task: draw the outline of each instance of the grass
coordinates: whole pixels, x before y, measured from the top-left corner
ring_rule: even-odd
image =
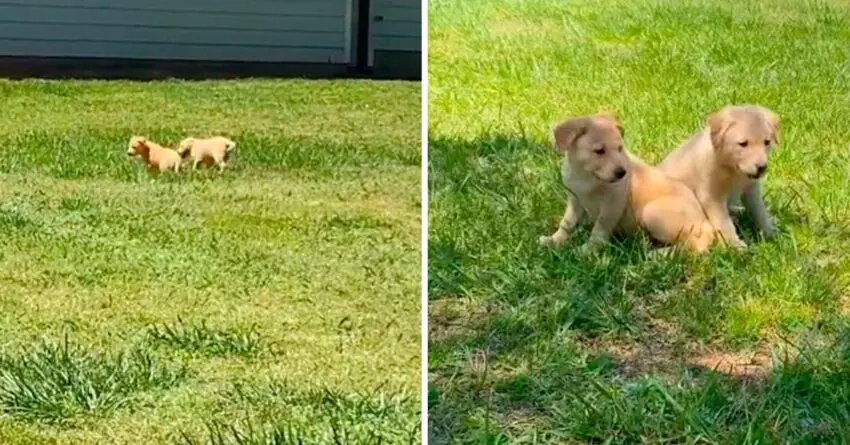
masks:
[[[55,422],[74,421],[78,416],[103,414],[131,404],[133,394],[154,389],[168,389],[182,383],[186,376],[186,367],[162,365],[144,349],[135,349],[112,356],[92,353],[69,343],[67,339],[61,344],[41,343],[26,355],[11,355],[0,360],[0,405],[7,414],[23,420]]]
[[[268,384],[236,384],[221,395],[225,405],[247,406],[254,407],[255,415],[236,422],[222,423],[219,419],[209,423],[205,434],[193,437],[186,435],[183,442],[187,445],[206,443],[229,445],[320,443],[418,443],[421,439],[418,398],[403,394],[388,397],[379,389],[354,393],[346,393],[320,388],[298,388],[284,382]]]
[[[622,1],[488,0],[477,2],[434,0],[429,5],[429,431],[430,443],[848,443],[850,345],[847,341],[850,270],[850,215],[844,199],[850,192],[847,151],[850,129],[845,117],[850,101],[849,4],[837,1]],[[772,156],[765,197],[782,233],[776,240],[760,241],[747,217],[738,221],[749,248],[743,255],[719,250],[705,257],[650,257],[648,242],[641,237],[617,240],[599,256],[585,257],[576,252],[590,231],[585,225],[562,250],[539,249],[536,239],[554,229],[563,212],[564,192],[548,132],[562,118],[605,110],[617,113],[625,128],[627,149],[652,164],[701,127],[707,114],[729,103],[760,103],[782,117],[782,141]]]
[[[209,430],[213,423],[228,432],[256,425],[253,438],[282,424],[306,439],[332,436],[335,424],[311,422],[308,414],[318,410],[315,399],[294,397],[281,409],[270,410],[262,397],[277,398],[273,388],[285,384],[291,394],[326,392],[343,401],[363,393],[384,401],[392,419],[332,404],[320,409],[324,416],[343,418],[348,432],[356,423],[358,438],[374,432],[385,443],[410,443],[410,426],[419,422],[417,395],[420,378],[419,290],[420,84],[397,82],[287,80],[283,81],[150,82],[0,81],[4,112],[0,117],[0,334],[0,441],[6,444],[182,443],[186,437],[198,444],[222,443]],[[149,177],[138,163],[125,155],[127,140],[136,133],[171,146],[187,135],[224,134],[239,144],[228,171]],[[226,401],[236,384],[254,389],[255,398]]]
[[[185,351],[190,354],[224,357],[233,355],[251,358],[263,352],[264,346],[262,338],[254,327],[238,329],[234,328],[224,330],[208,328],[205,323],[195,324],[187,324],[182,320],[178,319],[177,323],[150,326],[148,333],[149,341],[153,346],[162,346]]]

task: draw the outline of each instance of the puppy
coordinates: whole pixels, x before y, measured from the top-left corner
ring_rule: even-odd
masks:
[[[776,232],[776,227],[764,204],[761,192],[760,180],[767,171],[769,154],[772,148],[779,143],[779,119],[773,112],[761,106],[740,105],[725,107],[708,117],[706,127],[668,155],[659,165],[660,169],[673,178],[681,181],[693,190],[703,206],[710,221],[716,227],[727,243],[736,248],[746,248],[746,243],[738,236],[729,211],[730,205],[736,205],[739,196],[765,238],[772,238]]]
[[[218,136],[206,139],[186,138],[179,144],[178,153],[182,158],[191,157],[193,161],[193,170],[196,170],[199,164],[218,166],[219,170],[223,171],[230,154],[236,147],[236,143],[228,138]]]
[[[144,162],[149,172],[164,172],[170,170],[175,172],[179,172],[181,164],[181,156],[174,150],[165,148],[160,145],[141,136],[134,136],[129,140],[127,156],[140,156]]]
[[[594,222],[590,237],[582,249],[587,252],[608,241],[613,233],[630,234],[641,228],[646,229],[652,238],[666,244],[678,244],[698,252],[707,251],[714,242],[714,230],[694,194],[685,185],[673,180],[657,169],[624,152],[621,126],[613,116],[602,114],[596,116],[571,119],[559,124],[554,130],[555,147],[564,155],[561,165],[564,182],[570,192],[565,213],[556,232],[539,240],[542,245],[559,246],[566,241],[577,224],[586,213]]]

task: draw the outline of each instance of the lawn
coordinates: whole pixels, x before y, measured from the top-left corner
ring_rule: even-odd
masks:
[[[0,345],[0,444],[178,444],[357,443],[418,443],[420,432],[420,84],[411,82],[291,81],[151,82],[0,82]],[[186,135],[226,134],[239,144],[225,174],[206,171],[151,177],[126,154],[128,139],[137,133],[172,147]]]
[[[429,443],[747,443],[850,443],[850,225],[848,149],[850,138],[850,3],[844,1],[502,0],[431,0],[429,8]],[[606,110],[616,113],[624,125],[627,150],[654,164],[703,125],[709,112],[735,103],[758,103],[775,111],[782,119],[781,144],[771,156],[771,170],[765,180],[766,200],[781,229],[777,240],[760,241],[746,217],[739,221],[748,250],[741,254],[718,249],[707,256],[653,257],[643,237],[617,240],[599,256],[581,256],[576,250],[589,235],[587,224],[561,250],[539,248],[536,239],[556,228],[566,201],[548,131],[562,118]]]

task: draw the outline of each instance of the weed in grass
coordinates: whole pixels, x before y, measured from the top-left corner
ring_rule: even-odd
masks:
[[[163,346],[184,351],[193,355],[218,357],[235,356],[250,358],[258,356],[266,347],[261,336],[254,326],[247,329],[213,329],[208,327],[205,322],[197,323],[188,323],[179,318],[177,322],[169,324],[153,325],[148,328],[148,340],[154,347]]]
[[[7,354],[0,355],[0,409],[8,414],[22,419],[61,423],[69,422],[82,415],[103,415],[129,405],[137,394],[145,391],[171,388],[181,383],[187,375],[187,368],[160,363],[145,350],[135,349],[112,355],[92,352],[66,339],[59,343],[43,342],[27,353]]]
[[[199,444],[222,445],[251,445],[317,443],[412,444],[420,442],[419,431],[420,427],[418,406],[414,397],[386,394],[378,390],[370,392],[350,393],[324,388],[303,389],[283,383],[273,383],[264,385],[238,384],[223,395],[228,404],[234,403],[249,410],[251,415],[242,421],[217,421],[206,424],[206,433],[200,438],[187,433],[182,434],[182,443],[189,445]]]

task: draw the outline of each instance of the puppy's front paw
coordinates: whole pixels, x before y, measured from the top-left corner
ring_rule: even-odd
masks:
[[[778,231],[777,227],[774,223],[770,223],[770,224],[763,228],[762,231],[764,238],[768,240],[773,238],[777,235]]]
[[[548,248],[552,248],[555,244],[551,236],[540,236],[538,240],[538,243],[540,247]]]
[[[723,245],[736,250],[743,250],[747,248],[747,244],[737,236],[737,234],[733,237],[728,236],[721,231],[717,231],[715,234],[715,239],[720,241],[719,242]]]
[[[592,255],[597,253],[601,250],[605,243],[595,242],[591,242],[589,241],[579,248],[579,253],[582,255]]]
[[[649,258],[656,259],[662,259],[668,257],[674,253],[674,246],[668,246],[654,249],[649,252]]]
[[[729,246],[735,250],[739,251],[743,251],[747,249],[748,246],[743,240],[737,239],[729,242]]]

